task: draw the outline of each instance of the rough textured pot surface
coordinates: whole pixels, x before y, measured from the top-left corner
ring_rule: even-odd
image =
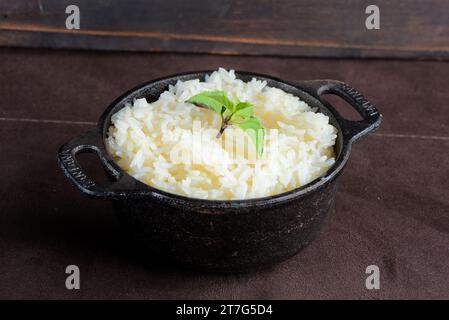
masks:
[[[145,249],[143,255],[158,254],[188,267],[219,272],[241,272],[255,269],[287,259],[303,248],[315,237],[333,206],[338,177],[347,162],[353,142],[377,128],[381,121],[381,116],[374,106],[357,91],[345,83],[333,80],[311,80],[292,84],[268,76],[236,71],[237,78],[247,81],[254,77],[267,81],[269,86],[277,87],[297,96],[329,117],[331,124],[337,128],[338,133],[335,146],[336,162],[324,176],[300,188],[274,196],[244,200],[208,200],[194,199],[161,191],[137,181],[119,168],[105,150],[104,140],[111,121],[111,116],[133,99],[145,97],[149,101],[153,101],[172,84],[179,80],[202,79],[212,70],[171,76],[146,83],[122,95],[105,110],[98,123],[97,128],[63,145],[58,152],[58,162],[67,178],[85,195],[102,199],[110,199],[120,222],[132,237],[141,243]],[[101,188],[85,174],[76,159],[76,153],[93,152],[98,155],[106,172],[111,176],[111,183]],[[341,117],[333,107],[320,97],[324,93],[335,94],[341,97],[357,110],[364,120],[358,121],[349,121]]]

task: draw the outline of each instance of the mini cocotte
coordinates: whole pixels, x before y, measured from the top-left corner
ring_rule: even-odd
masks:
[[[106,148],[118,165],[136,179],[160,190],[193,198],[216,200],[235,200],[257,198],[279,194],[302,186],[325,174],[335,161],[333,148],[338,131],[330,124],[327,116],[314,110],[298,98],[277,88],[269,87],[266,82],[254,78],[247,83],[236,78],[234,71],[221,68],[206,77],[204,82],[198,79],[178,82],[164,91],[156,101],[150,103],[144,98],[135,100],[113,115],[106,142]],[[256,117],[264,127],[263,152],[260,156],[244,131],[237,127],[228,128],[218,139],[217,134],[222,121],[218,114],[187,102],[192,96],[208,91],[223,91],[233,100],[251,103]]]

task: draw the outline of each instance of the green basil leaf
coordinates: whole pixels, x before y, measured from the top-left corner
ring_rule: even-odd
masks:
[[[206,91],[193,96],[189,98],[186,102],[194,104],[201,107],[205,107],[210,109],[220,114],[223,113],[227,109],[234,109],[234,104],[227,97],[225,92],[221,91]]]
[[[251,106],[252,108],[252,104],[248,102],[241,102],[239,101],[236,105],[235,110],[238,111],[238,110],[246,108]]]
[[[235,124],[242,123],[249,119],[253,114],[253,107],[251,104],[247,103],[241,103],[236,106],[237,110],[232,114],[230,118],[230,122],[231,124]],[[239,105],[242,105],[245,104],[245,106],[239,108]]]
[[[235,125],[237,126],[245,132],[251,139],[255,145],[256,149],[258,155],[261,156],[263,152],[264,130],[264,129],[259,119],[253,116],[252,116],[245,121],[240,123],[236,123]]]
[[[229,125],[236,125],[248,135],[255,145],[258,156],[261,156],[263,152],[264,129],[259,119],[254,116],[253,104],[246,102],[242,102],[237,99],[237,103],[235,104],[229,99],[224,91],[205,91],[189,98],[186,102],[210,109],[221,115],[222,119],[222,126],[216,138],[220,137],[224,130]]]

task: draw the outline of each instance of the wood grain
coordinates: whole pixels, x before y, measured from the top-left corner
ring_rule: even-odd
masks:
[[[332,1],[316,0],[253,1],[225,0],[211,1],[141,0],[127,1],[125,6],[124,1],[98,1],[76,0],[81,12],[81,30],[69,30],[65,29],[65,7],[74,2],[70,0],[23,0],[19,2],[0,0],[0,46],[11,46],[143,51],[200,52],[230,54],[281,55],[292,56],[418,58],[449,59],[449,0],[376,0],[381,12],[381,30],[369,30],[365,29],[365,8],[372,2],[363,0]]]

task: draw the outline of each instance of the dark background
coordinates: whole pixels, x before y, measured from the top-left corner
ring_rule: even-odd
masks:
[[[361,0],[294,0],[274,1],[232,0],[196,1],[162,0],[104,1],[76,0],[24,0],[14,1],[0,0],[0,44],[12,46],[93,49],[162,52],[192,52],[229,54],[274,55],[322,57],[335,57],[422,58],[437,59],[449,57],[449,2],[444,0],[379,0],[375,1]],[[381,30],[370,31],[365,28],[365,9],[370,3],[380,7],[381,19]],[[65,8],[71,4],[78,5],[81,15],[80,30],[66,30],[65,25],[66,15]]]
[[[449,2],[441,0],[359,1],[98,1],[0,1],[0,298],[118,298],[217,299],[380,298],[449,298],[449,93],[447,87],[449,76]],[[284,263],[256,273],[236,275],[213,275],[184,270],[155,257],[143,260],[124,237],[108,202],[83,198],[65,179],[56,164],[56,151],[62,143],[92,128],[105,107],[123,92],[145,81],[175,73],[220,67],[264,73],[287,80],[332,78],[345,81],[361,91],[378,107],[385,118],[380,129],[355,145],[344,173],[341,177],[335,207],[318,238],[299,254]],[[65,30],[65,6],[77,3],[81,12],[81,30]],[[380,267],[382,289],[370,291],[365,288],[365,268],[372,263]],[[378,4],[381,14],[380,30],[365,30],[365,9],[368,4]],[[65,289],[65,267],[72,263],[81,269],[81,290]],[[87,156],[80,160],[92,175],[102,178],[96,158]],[[356,120],[355,113],[337,98],[329,97],[343,115]]]

